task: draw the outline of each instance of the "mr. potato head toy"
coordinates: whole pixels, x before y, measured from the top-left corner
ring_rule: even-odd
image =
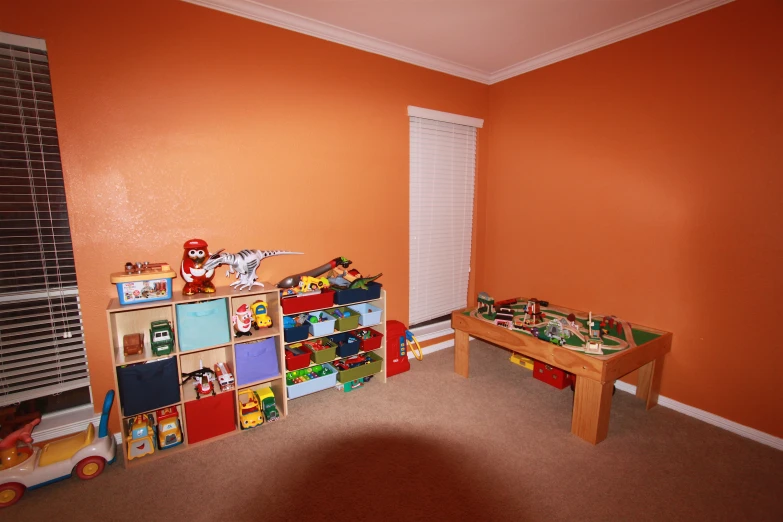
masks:
[[[192,239],[184,243],[184,253],[181,265],[181,275],[186,283],[183,289],[183,295],[193,295],[197,293],[215,293],[215,287],[211,282],[214,276],[214,269],[206,270],[202,267],[210,255],[207,243],[201,239]]]

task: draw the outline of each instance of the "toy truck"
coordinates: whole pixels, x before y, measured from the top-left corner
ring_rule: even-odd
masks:
[[[178,413],[176,407],[169,407],[156,411],[157,423],[156,429],[158,444],[158,448],[162,450],[173,447],[182,443],[183,438]]]
[[[256,391],[258,397],[261,403],[261,408],[265,417],[268,422],[272,422],[279,419],[279,412],[276,405],[274,394],[270,386]]]
[[[150,337],[151,349],[154,356],[170,355],[173,351],[174,343],[174,336],[171,324],[168,320],[158,320],[152,322],[150,326]]]
[[[229,365],[224,362],[220,362],[215,364],[215,374],[217,377],[218,383],[222,391],[229,391],[233,389],[235,381]]]

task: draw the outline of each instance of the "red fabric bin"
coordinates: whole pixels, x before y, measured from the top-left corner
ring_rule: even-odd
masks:
[[[307,367],[310,363],[311,352],[303,346],[296,346],[304,353],[296,355],[288,348],[285,349],[285,358],[286,368],[289,372]]]
[[[233,391],[219,393],[215,396],[209,396],[194,400],[185,403],[185,419],[188,443],[191,444],[212,438],[235,430],[235,395]]]
[[[534,360],[534,367],[533,372],[535,378],[559,389],[562,389],[570,385],[573,376],[570,373],[537,360]]]
[[[382,344],[383,334],[371,328],[361,329],[350,333],[350,335],[359,339],[360,343],[360,351],[371,351],[380,348]],[[368,339],[361,339],[358,334],[363,331],[367,331],[371,332],[372,336]]]
[[[335,290],[327,289],[323,289],[320,294],[311,295],[300,297],[286,297],[281,300],[281,305],[283,310],[283,314],[293,314],[311,310],[333,307]]]

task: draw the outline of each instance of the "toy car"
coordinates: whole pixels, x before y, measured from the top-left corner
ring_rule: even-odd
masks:
[[[167,320],[158,320],[152,322],[150,326],[150,337],[151,349],[154,356],[170,355],[173,351],[174,345],[174,337],[171,323]]]
[[[259,403],[255,393],[251,390],[244,390],[238,393],[238,399],[240,411],[240,424],[242,429],[249,429],[261,425],[264,421],[263,415],[259,407]]]
[[[107,463],[112,465],[116,456],[116,439],[108,432],[108,419],[114,398],[114,391],[109,389],[104,400],[97,439],[93,424],[89,424],[86,431],[43,445],[41,448],[29,446],[33,441],[31,433],[40,420],[36,419],[7,437],[0,442],[0,508],[11,506],[20,500],[26,490],[35,488],[70,477],[74,473],[83,480],[90,480],[101,474]],[[27,444],[27,446],[16,446],[19,441]]]
[[[182,443],[183,439],[177,408],[169,407],[156,411],[157,424],[156,429],[158,446],[160,450],[169,449]]]
[[[150,416],[146,414],[142,414],[134,417],[129,430],[129,434],[126,436],[128,461],[150,454],[154,454],[155,446],[153,424]]]
[[[270,386],[257,391],[257,395],[261,403],[261,407],[266,421],[272,422],[279,420],[280,415],[276,405],[274,394]]]
[[[253,327],[257,330],[260,328],[267,328],[272,326],[272,321],[268,313],[268,304],[264,301],[258,301],[254,302],[250,307],[253,319]]]

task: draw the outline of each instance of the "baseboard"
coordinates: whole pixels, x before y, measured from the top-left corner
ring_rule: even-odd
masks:
[[[454,346],[454,340],[453,338],[422,348],[422,354],[425,355],[433,353],[444,349],[449,348]],[[414,357],[413,353],[409,351],[408,356],[409,359]]]
[[[119,433],[115,433],[114,435],[118,448],[122,448],[123,439],[122,437],[122,433],[118,432]],[[122,449],[119,450],[122,451]]]
[[[679,412],[702,421],[779,450],[783,450],[783,439],[774,436],[729,420],[708,412],[671,399],[664,396],[659,396],[658,403],[659,405]],[[636,394],[636,386],[617,380],[615,383],[616,389],[632,394]]]

